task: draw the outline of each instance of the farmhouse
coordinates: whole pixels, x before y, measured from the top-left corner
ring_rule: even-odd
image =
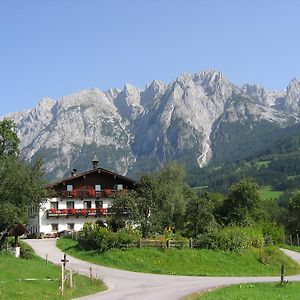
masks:
[[[91,170],[78,174],[76,168],[71,172],[71,176],[62,180],[49,185],[47,189],[53,191],[53,196],[46,198],[39,208],[29,208],[29,220],[27,228],[31,234],[53,234],[64,230],[75,231],[81,230],[85,222],[97,222],[95,221],[105,222],[106,218],[111,214],[110,209],[111,198],[118,193],[125,192],[134,188],[136,181],[108,170],[98,167],[98,161],[96,157],[92,161],[93,168]]]

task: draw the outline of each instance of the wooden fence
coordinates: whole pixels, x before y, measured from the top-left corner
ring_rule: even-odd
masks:
[[[166,248],[173,248],[177,249],[184,248],[200,248],[200,244],[194,242],[192,238],[187,241],[183,241],[168,239],[169,240],[153,239],[139,239],[139,240],[133,243],[129,244],[125,244],[121,245],[121,247],[126,248],[140,248],[145,247]]]

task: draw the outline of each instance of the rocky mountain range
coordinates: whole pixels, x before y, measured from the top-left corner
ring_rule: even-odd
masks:
[[[170,160],[179,160],[190,170],[200,169],[208,164],[221,163],[225,161],[239,159],[251,154],[273,135],[276,140],[276,131],[298,123],[300,110],[300,82],[293,78],[285,91],[268,91],[257,85],[246,84],[241,87],[236,86],[225,78],[221,72],[211,70],[193,74],[184,74],[168,84],[158,81],[154,81],[141,90],[129,84],[124,85],[123,90],[113,89],[104,92],[96,88],[83,91],[57,99],[43,98],[34,108],[4,116],[15,121],[21,142],[21,153],[24,158],[30,160],[41,156],[44,160],[47,179],[53,180],[67,175],[74,168],[82,172],[90,168],[90,162],[95,154],[99,158],[101,166],[134,177],[138,172],[156,170]],[[232,149],[241,149],[238,155]]]

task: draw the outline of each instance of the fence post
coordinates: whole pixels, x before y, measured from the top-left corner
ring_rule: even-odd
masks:
[[[191,238],[190,237],[189,244],[190,249],[193,249],[193,239]]]
[[[139,239],[138,244],[138,248],[141,248],[142,246],[142,241],[143,240]]]
[[[166,242],[167,248],[170,248],[170,241],[169,238]]]
[[[61,295],[63,295],[64,291],[64,265],[62,262],[61,267]]]
[[[92,267],[90,267],[89,271],[90,269],[90,278],[92,284],[93,282],[93,276],[92,271]]]
[[[281,284],[285,283],[284,282],[284,277],[285,269],[284,265],[281,265]]]
[[[69,284],[70,288],[73,288],[73,273],[71,268],[69,271]]]

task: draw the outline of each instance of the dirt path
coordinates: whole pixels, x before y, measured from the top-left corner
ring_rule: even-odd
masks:
[[[137,300],[141,299],[150,300],[169,300],[180,299],[185,296],[194,292],[214,287],[231,284],[279,281],[279,277],[209,277],[187,276],[181,276],[161,275],[141,273],[126,271],[100,266],[74,258],[68,255],[68,259],[70,260],[69,267],[78,272],[85,275],[89,275],[89,268],[92,267],[93,273],[98,277],[102,278],[108,287],[107,291],[92,295],[80,298],[82,300],[94,300],[98,299],[105,300]],[[55,239],[45,239],[43,240],[26,240],[33,248],[38,255],[44,258],[48,255],[48,259],[58,265],[63,257],[63,252],[57,248]],[[285,253],[300,263],[300,253],[296,253],[288,250],[284,250]],[[300,281],[300,274],[293,276],[286,276],[289,281]]]

